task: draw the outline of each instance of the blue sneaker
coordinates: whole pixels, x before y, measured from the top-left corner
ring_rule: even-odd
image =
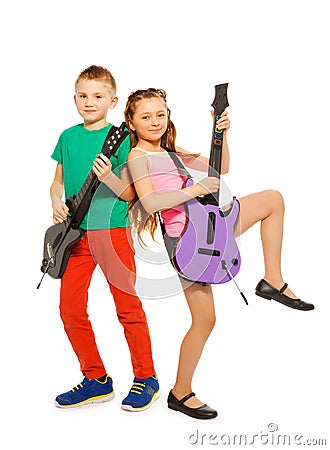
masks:
[[[110,400],[114,398],[114,394],[112,382],[112,378],[108,375],[106,375],[106,380],[102,382],[96,379],[89,380],[86,376],[82,382],[73,388],[69,391],[62,394],[56,397],[55,402],[56,406],[60,408],[65,408],[78,406],[83,405],[89,403],[96,403],[105,402]]]
[[[149,408],[156,399],[159,398],[160,393],[158,379],[156,375],[148,378],[143,379],[134,377],[133,385],[127,397],[123,400],[122,405],[122,409],[130,411],[141,411]]]

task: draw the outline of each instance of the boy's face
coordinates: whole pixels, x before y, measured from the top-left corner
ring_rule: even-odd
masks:
[[[115,95],[110,85],[102,80],[98,81],[98,80],[80,79],[76,86],[76,93],[74,97],[75,102],[78,112],[84,119],[84,124],[87,129],[97,129],[107,125],[106,115],[109,109],[112,109],[116,106],[118,99]]]

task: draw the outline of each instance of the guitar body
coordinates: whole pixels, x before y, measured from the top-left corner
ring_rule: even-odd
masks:
[[[241,260],[240,254],[234,236],[234,227],[238,217],[240,207],[237,199],[234,197],[228,208],[224,210],[216,205],[208,204],[204,205],[197,199],[192,199],[185,204],[187,219],[186,226],[173,251],[173,264],[181,276],[190,280],[202,283],[218,284],[230,281],[238,272],[240,268]],[[188,178],[186,186],[192,185],[192,180]],[[227,274],[229,269],[231,277]]]
[[[43,272],[47,271],[50,276],[56,279],[62,277],[64,273],[71,251],[71,247],[77,242],[82,239],[84,232],[81,228],[72,228],[70,225],[71,218],[69,217],[66,221],[54,225],[47,229],[44,240],[43,258],[41,270]]]

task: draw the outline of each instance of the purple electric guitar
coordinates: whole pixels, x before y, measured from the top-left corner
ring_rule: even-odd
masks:
[[[219,190],[215,193],[193,199],[185,203],[187,219],[186,226],[173,251],[172,258],[172,263],[181,276],[186,279],[202,283],[217,284],[228,282],[236,276],[240,268],[241,258],[234,236],[234,226],[238,217],[240,208],[238,200],[234,197],[228,206],[222,208],[219,204]],[[227,94],[228,83],[215,86],[215,97],[212,104],[215,113],[210,156],[210,163],[208,175],[220,178],[222,153],[223,131],[217,128],[216,123],[225,109],[228,105]],[[188,176],[186,186],[192,185],[193,181],[186,170],[173,152],[168,152],[179,168],[183,169]],[[242,292],[240,292],[245,302],[247,302]]]

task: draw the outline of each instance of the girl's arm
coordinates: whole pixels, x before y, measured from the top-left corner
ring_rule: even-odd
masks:
[[[227,133],[230,127],[230,122],[227,111],[224,111],[221,116],[217,123],[218,128],[223,130],[222,158],[221,167],[221,174],[226,174],[229,170],[230,157],[228,145],[227,140]],[[177,152],[182,156],[185,165],[189,168],[200,171],[204,172],[208,172],[209,164],[209,159],[201,155],[195,156],[189,152],[179,147],[176,147]]]
[[[120,173],[120,178],[115,175],[112,171],[112,166],[110,160],[106,156],[102,154],[103,155],[96,155],[96,159],[94,160],[93,169],[99,180],[105,184],[119,197],[123,200],[128,202],[132,201],[135,197],[135,192],[129,172],[126,166]]]
[[[171,208],[190,200],[198,196],[205,195],[211,192],[216,192],[219,188],[219,179],[212,177],[206,177],[198,183],[182,189],[167,191],[169,192],[155,192],[149,176],[148,160],[144,154],[136,149],[130,152],[128,159],[129,169],[133,179],[136,192],[145,210],[150,214],[163,210]]]
[[[50,190],[50,194],[52,203],[53,213],[53,223],[55,224],[63,222],[67,217],[69,210],[65,203],[62,200],[63,195],[64,191],[63,174],[63,168],[62,164],[58,163],[56,167],[54,179],[51,185]]]

